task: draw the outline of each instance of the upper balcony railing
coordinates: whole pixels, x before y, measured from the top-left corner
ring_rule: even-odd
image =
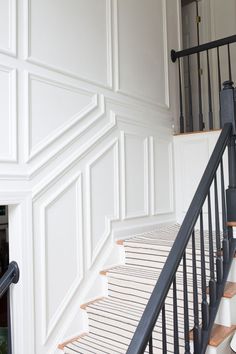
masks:
[[[236,73],[236,65],[234,65],[236,58],[236,46],[232,45],[236,42],[236,35],[235,35],[179,51],[171,50],[171,58],[173,62],[178,62],[179,98],[179,124],[178,131],[181,133],[197,131],[210,130],[218,129],[222,127],[220,116],[220,109],[221,111],[219,96],[224,81],[234,81]]]

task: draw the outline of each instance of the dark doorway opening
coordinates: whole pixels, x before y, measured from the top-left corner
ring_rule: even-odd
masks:
[[[9,261],[9,249],[8,226],[8,206],[0,206],[0,279],[8,269]],[[8,292],[0,299],[0,354],[8,354],[8,327],[9,323]]]

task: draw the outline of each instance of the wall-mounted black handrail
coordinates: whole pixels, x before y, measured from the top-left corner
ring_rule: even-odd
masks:
[[[127,354],[143,354],[160,313],[162,309],[167,295],[176,273],[179,265],[191,236],[198,217],[208,193],[218,167],[221,161],[224,152],[231,135],[232,128],[232,124],[225,124],[208,164],[189,208],[166,262],[152,293],[129,347]]]
[[[7,270],[4,275],[0,278],[0,298],[6,293],[12,283],[16,284],[19,280],[19,270],[18,265],[16,262],[12,261],[9,265]]]
[[[227,37],[217,40],[205,43],[201,45],[196,46],[186,49],[179,51],[171,50],[171,58],[174,63],[178,58],[179,58],[187,56],[205,51],[219,47],[233,43],[235,43],[236,41],[236,35],[232,35],[232,36]]]

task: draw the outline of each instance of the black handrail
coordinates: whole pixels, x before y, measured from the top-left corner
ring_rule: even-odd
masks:
[[[236,42],[236,35],[232,35],[232,36],[227,37],[217,40],[205,43],[201,45],[196,46],[186,49],[179,51],[171,50],[171,58],[174,63],[178,58],[179,58],[198,53],[212,49],[216,48]]]
[[[182,259],[187,245],[189,241],[198,217],[206,198],[218,167],[221,161],[224,152],[231,135],[232,128],[232,124],[225,124],[202,178],[180,229],[166,262],[152,293],[142,317],[139,323],[129,347],[127,354],[140,354],[144,353],[146,347],[159,315],[163,307],[167,295],[176,273],[181,260]]]
[[[19,280],[19,274],[20,276],[18,265],[15,261],[12,261],[9,265],[7,270],[4,275],[0,278],[0,298],[6,293],[12,283],[16,284]]]
[[[0,299],[2,298],[5,293],[7,293],[7,307],[8,327],[8,333],[7,348],[7,352],[8,354],[12,354],[12,345],[11,328],[11,324],[10,303],[10,288],[11,284],[15,284],[19,282],[20,273],[18,265],[15,261],[12,261],[9,265],[7,270],[4,274],[0,279]]]
[[[169,254],[129,346],[127,354],[143,354],[149,342],[149,353],[154,353],[153,348],[162,346],[163,353],[167,353],[167,345],[171,345],[175,354],[179,354],[180,340],[185,349],[185,353],[190,354],[190,344],[189,331],[193,328],[193,337],[194,353],[201,354],[205,353],[212,327],[214,323],[236,248],[236,241],[233,237],[232,224],[236,224],[236,131],[235,127],[236,111],[236,100],[232,81],[226,81],[220,94],[221,108],[221,117],[223,128],[189,208]],[[229,189],[225,190],[223,154],[228,146]],[[166,315],[167,307],[173,314],[167,339],[166,322]],[[179,312],[179,302],[181,302],[182,311],[179,316],[183,316],[184,327],[180,332],[178,326]],[[177,275],[183,277],[183,284],[179,283],[178,287],[182,287],[182,296],[177,287]],[[208,222],[206,229],[204,223],[204,213]],[[221,213],[219,206],[221,202]],[[188,300],[191,294],[191,301]],[[159,338],[162,332],[162,339]],[[171,327],[173,330],[170,335]]]

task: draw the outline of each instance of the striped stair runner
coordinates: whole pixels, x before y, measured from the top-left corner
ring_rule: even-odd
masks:
[[[125,249],[125,265],[114,267],[106,271],[106,275],[108,278],[109,297],[105,298],[87,304],[86,309],[89,319],[89,334],[81,337],[67,344],[64,348],[65,354],[73,354],[77,353],[84,354],[125,354],[131,339],[141,317],[142,313],[154,287],[175,239],[180,225],[161,225],[154,231],[140,234],[124,240],[123,244]],[[184,353],[184,322],[183,299],[183,277],[181,264],[176,277],[177,286],[179,339],[180,353]],[[174,353],[173,322],[173,309],[172,290],[171,288],[166,303],[166,325],[168,353]],[[189,247],[186,252],[188,277],[190,329],[192,329],[194,324],[192,300],[193,296],[192,291],[192,283],[191,248]],[[162,319],[160,315],[153,334],[154,354],[162,353]],[[201,274],[200,257],[200,245],[197,243],[197,269],[198,275]],[[210,260],[206,259],[206,269],[209,269],[208,264]],[[199,312],[200,322],[201,320],[201,313]],[[198,294],[200,302],[201,294]],[[147,349],[145,353],[149,353]]]

